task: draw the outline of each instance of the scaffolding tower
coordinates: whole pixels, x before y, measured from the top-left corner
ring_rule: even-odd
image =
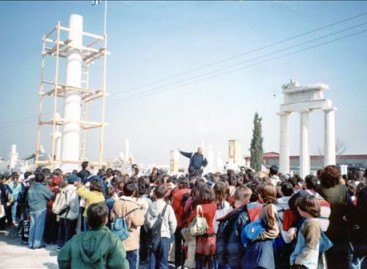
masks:
[[[59,21],[56,26],[48,34],[43,36],[43,44],[41,70],[41,80],[39,90],[39,110],[35,162],[36,166],[44,166],[54,169],[60,167],[65,164],[70,164],[79,166],[81,162],[87,159],[86,153],[87,145],[87,130],[99,129],[99,144],[97,161],[88,160],[91,165],[100,168],[104,165],[103,157],[104,151],[104,127],[108,125],[105,121],[106,77],[107,48],[107,34],[99,35],[88,33],[83,31],[82,36],[83,44],[88,44],[76,47],[68,37],[70,28],[62,26]],[[64,125],[71,122],[78,123],[80,127],[80,156],[79,160],[67,160],[61,159],[61,150],[60,145],[62,136],[60,131]],[[68,51],[78,49],[82,59],[82,67],[81,88],[67,85],[62,77],[65,72],[66,62]],[[71,92],[77,92],[81,99],[81,119],[77,121],[65,118],[61,112],[63,108],[65,96]],[[51,133],[50,157],[45,159],[42,154],[42,147],[46,140],[44,136]],[[92,66],[98,68],[96,79],[99,83],[100,87],[90,88],[90,73]],[[89,115],[89,107],[93,104],[93,108],[102,109],[98,119],[91,121]],[[47,132],[47,128],[52,130]],[[51,67],[47,66],[51,63]]]

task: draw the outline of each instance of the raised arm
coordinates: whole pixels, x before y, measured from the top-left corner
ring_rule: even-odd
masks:
[[[178,151],[184,156],[188,158],[191,158],[192,157],[192,153],[184,152],[180,150]]]

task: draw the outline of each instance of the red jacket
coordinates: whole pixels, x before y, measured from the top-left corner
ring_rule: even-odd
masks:
[[[187,193],[191,193],[191,189],[187,188],[183,189],[179,189],[175,190],[173,195],[172,196],[172,206],[176,216],[177,222],[177,226],[178,228],[182,228],[183,227],[183,223],[182,218],[184,211],[184,207],[182,204],[182,199],[183,195]]]

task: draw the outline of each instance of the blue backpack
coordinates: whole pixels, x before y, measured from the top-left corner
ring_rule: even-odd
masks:
[[[114,222],[111,223],[111,229],[114,234],[119,237],[122,241],[127,239],[129,237],[130,233],[130,231],[127,225],[125,218],[127,216],[139,208],[135,208],[126,214],[125,216],[116,218]]]
[[[253,221],[248,224],[242,229],[241,234],[241,241],[245,248],[248,245],[249,241],[252,241],[258,237],[261,233],[265,231],[265,226],[262,220],[260,219]]]

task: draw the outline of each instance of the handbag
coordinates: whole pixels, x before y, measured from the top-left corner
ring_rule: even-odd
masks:
[[[188,228],[191,235],[194,236],[201,236],[205,234],[206,234],[208,227],[207,221],[205,217],[203,216],[202,207],[203,206],[199,205],[196,208],[197,212],[197,216],[196,217],[190,224]],[[201,216],[200,213],[200,208],[201,210]]]

